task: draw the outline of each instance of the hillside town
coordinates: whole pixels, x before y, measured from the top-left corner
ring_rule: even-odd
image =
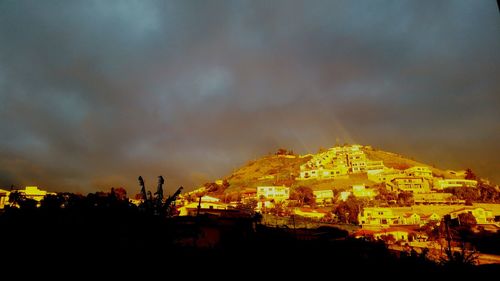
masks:
[[[465,225],[475,233],[484,232],[497,233],[500,228],[500,206],[499,187],[475,176],[470,170],[458,171],[442,171],[426,165],[405,167],[401,169],[386,166],[382,160],[370,159],[369,152],[375,150],[371,147],[358,145],[346,145],[334,147],[320,153],[299,156],[281,151],[275,157],[308,159],[300,168],[293,180],[281,185],[258,185],[254,188],[239,188],[236,194],[225,192],[232,186],[225,178],[180,196],[176,203],[180,211],[179,215],[187,215],[201,212],[221,215],[230,210],[243,209],[250,209],[263,216],[263,222],[280,226],[289,226],[301,220],[310,221],[309,225],[342,224],[358,225],[352,232],[353,237],[374,240],[383,240],[390,244],[407,245],[422,247],[435,247],[440,238],[432,233],[442,228],[445,220],[460,225]],[[273,179],[276,175],[262,175],[257,180],[263,181]],[[342,187],[338,187],[336,183],[342,183]]]
[[[110,193],[98,192],[90,199],[94,200],[114,198],[118,200],[127,200],[129,205],[143,208],[149,204],[156,214],[162,213],[170,217],[196,217],[200,216],[246,218],[258,216],[262,224],[273,227],[300,228],[315,228],[323,226],[334,226],[348,230],[352,237],[373,241],[380,240],[392,247],[414,247],[418,249],[443,249],[447,239],[452,240],[443,227],[467,229],[472,235],[498,235],[500,227],[500,196],[499,187],[477,177],[470,170],[460,171],[442,171],[426,165],[415,166],[399,165],[399,169],[385,164],[383,160],[370,159],[369,155],[374,151],[373,147],[357,145],[343,145],[324,150],[316,154],[297,155],[281,149],[276,155],[268,157],[266,161],[283,160],[301,160],[298,171],[291,171],[287,177],[275,169],[269,174],[258,175],[252,183],[256,187],[238,186],[229,178],[220,179],[188,192],[181,193],[182,187],[172,196],[164,199],[162,186],[164,181],[161,176],[155,196],[145,190],[144,183],[140,177],[141,192],[129,199],[124,188],[112,189]],[[0,209],[25,207],[38,208],[50,198],[59,198],[59,203],[63,208],[73,195],[63,195],[42,190],[35,186],[28,186],[23,189],[0,189]],[[278,175],[287,180],[277,181]],[[454,245],[459,246],[458,239]]]

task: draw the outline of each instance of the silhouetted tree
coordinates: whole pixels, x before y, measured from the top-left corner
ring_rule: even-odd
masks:
[[[126,200],[127,198],[127,192],[123,187],[119,187],[114,190],[116,198],[119,200]]]
[[[224,179],[222,185],[223,190],[227,190],[225,189],[229,188],[230,185],[228,181],[226,180],[228,179]]]
[[[477,178],[476,174],[469,168],[466,169],[465,179],[474,180],[478,179]]]
[[[467,227],[471,227],[476,225],[477,223],[477,222],[473,214],[469,213],[462,213],[458,215],[458,217],[459,225]]]

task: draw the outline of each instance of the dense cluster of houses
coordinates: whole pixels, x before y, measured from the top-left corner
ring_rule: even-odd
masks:
[[[318,180],[347,179],[353,174],[365,174],[368,181],[385,187],[387,191],[397,194],[403,192],[412,193],[415,204],[427,205],[432,204],[460,204],[445,212],[429,212],[413,211],[397,207],[371,207],[365,208],[359,213],[358,221],[363,230],[375,236],[392,234],[400,238],[407,238],[411,228],[421,226],[433,221],[438,222],[442,220],[444,214],[448,214],[453,218],[464,212],[472,214],[476,218],[477,224],[495,224],[492,211],[477,207],[462,206],[465,201],[454,198],[452,194],[443,192],[446,188],[463,186],[473,188],[477,187],[478,181],[465,179],[465,172],[459,171],[449,171],[449,177],[445,178],[436,176],[430,168],[425,166],[415,166],[402,170],[386,167],[383,162],[370,160],[364,151],[365,147],[358,145],[350,145],[331,148],[321,153],[312,156],[308,162],[300,166],[300,173],[295,180],[304,181],[312,179]],[[284,186],[259,186],[255,189],[244,190],[241,194],[240,202],[257,201],[256,212],[265,212],[279,205],[287,206],[295,200],[290,200],[291,191],[290,187]],[[332,187],[313,191],[317,206],[330,206],[336,201],[345,201],[351,196],[372,200],[378,195],[378,190],[365,184],[353,184],[349,189],[335,194]],[[289,208],[292,214],[303,217],[318,219],[325,217],[328,213],[325,208],[315,209],[308,206]],[[216,202],[206,203],[210,209],[230,208],[231,204]],[[201,201],[202,207],[205,200],[203,196]],[[186,211],[180,214],[188,214]]]
[[[324,152],[318,154],[312,155],[312,158],[306,163],[300,166],[300,174],[297,180],[320,179],[345,178],[350,174],[362,173],[364,172],[369,173],[380,172],[384,170],[383,162],[369,160],[363,151],[361,145],[353,145],[351,146],[338,146],[331,148]]]

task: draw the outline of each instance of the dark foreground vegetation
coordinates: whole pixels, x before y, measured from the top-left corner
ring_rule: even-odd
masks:
[[[250,277],[299,277],[326,276],[334,279],[341,276],[355,278],[363,276],[393,278],[436,277],[497,274],[500,270],[497,265],[474,266],[459,262],[446,262],[438,264],[427,259],[424,255],[411,252],[396,253],[389,251],[383,243],[363,241],[347,237],[346,231],[328,227],[315,230],[269,228],[259,224],[255,218],[176,217],[167,219],[147,212],[124,201],[90,198],[81,198],[62,208],[45,203],[39,208],[11,208],[0,215],[0,240],[2,244],[1,266],[9,272],[18,272],[23,269],[49,276],[59,275],[64,272],[78,276],[104,274],[146,277],[152,275],[167,277],[173,274],[181,274],[182,279],[200,275],[210,279],[240,279]]]

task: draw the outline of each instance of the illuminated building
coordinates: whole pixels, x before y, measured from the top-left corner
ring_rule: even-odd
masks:
[[[433,176],[431,169],[427,167],[419,166],[416,166],[409,168],[404,171],[406,175],[410,176],[411,177],[415,177],[432,178]]]
[[[456,179],[443,179],[435,181],[434,185],[434,189],[441,190],[446,188],[455,187],[459,187],[463,186],[468,187],[473,187],[471,188],[477,187],[478,182],[476,180]]]
[[[282,201],[288,199],[289,199],[290,193],[290,189],[289,187],[281,186],[259,186],[258,188],[257,186],[257,191],[256,196],[259,201],[262,195],[265,199],[269,200],[273,199],[276,201]]]
[[[6,190],[0,189],[0,209],[4,209],[6,205],[8,205],[9,198],[10,192]]]
[[[385,184],[393,191],[399,190],[402,191],[408,191],[414,193],[426,193],[430,191],[429,182],[425,179],[421,177],[398,177],[400,178],[395,178]]]
[[[317,190],[312,192],[314,193],[316,203],[319,204],[332,203],[333,201],[334,193],[333,195],[333,190]]]
[[[485,210],[484,208],[465,207],[454,211],[449,213],[452,219],[457,219],[460,214],[469,213],[473,215],[476,220],[477,224],[485,224],[494,223],[495,216],[494,218],[493,213],[493,212],[489,210]]]

